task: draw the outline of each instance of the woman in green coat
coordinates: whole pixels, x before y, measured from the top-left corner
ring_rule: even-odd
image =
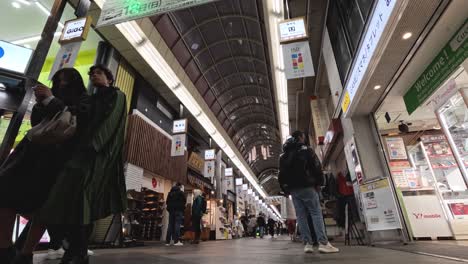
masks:
[[[193,242],[194,244],[198,244],[200,240],[201,232],[201,221],[203,216],[206,212],[207,208],[207,204],[203,196],[202,190],[196,189],[194,191],[194,199],[192,207],[192,226],[194,230],[195,236],[195,238]]]
[[[92,83],[96,89],[96,93],[91,96],[91,117],[88,128],[83,137],[78,150],[73,153],[73,157],[66,164],[43,207],[34,218],[35,223],[42,225],[59,225],[66,226],[69,234],[70,250],[61,262],[75,264],[90,263],[87,254],[88,237],[91,226],[95,221],[112,215],[124,212],[126,208],[126,191],[123,167],[123,150],[126,120],[127,115],[125,95],[113,86],[113,75],[105,66],[99,65],[90,68],[89,75]],[[41,238],[29,238],[33,240],[38,240]]]

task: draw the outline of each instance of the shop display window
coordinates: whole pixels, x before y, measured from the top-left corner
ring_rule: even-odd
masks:
[[[410,227],[410,231],[415,238],[424,237],[464,237],[467,232],[466,224],[468,219],[468,105],[468,73],[464,67],[468,62],[464,61],[434,93],[411,114],[408,114],[401,94],[395,94],[391,92],[383,102],[375,116],[378,129],[381,136],[392,179],[398,193],[398,197],[404,209],[404,216]]]

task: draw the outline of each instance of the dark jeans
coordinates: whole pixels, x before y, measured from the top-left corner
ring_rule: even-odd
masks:
[[[171,239],[174,240],[174,244],[179,242],[181,225],[183,223],[183,219],[184,215],[183,211],[177,211],[175,212],[169,212],[169,223],[167,231],[166,242],[168,244],[170,243]]]
[[[201,236],[201,221],[202,217],[200,216],[192,216],[192,224],[193,230],[195,234],[195,241],[199,241]]]

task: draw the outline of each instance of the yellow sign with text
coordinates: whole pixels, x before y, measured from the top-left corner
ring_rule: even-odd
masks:
[[[348,91],[346,91],[345,94],[342,104],[342,109],[343,113],[346,113],[349,107],[350,103],[350,96]]]

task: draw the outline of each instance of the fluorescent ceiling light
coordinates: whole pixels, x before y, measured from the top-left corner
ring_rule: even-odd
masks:
[[[51,13],[50,12],[46,7],[39,2],[38,1],[34,3],[36,4],[36,5],[45,15],[50,16]]]
[[[28,5],[28,6],[32,4],[28,1],[24,0],[16,0],[16,2],[23,3],[21,4]]]
[[[21,4],[17,2],[13,2],[11,3],[13,7],[18,9],[21,8]]]
[[[374,90],[379,90],[381,87],[381,85],[376,85],[375,87],[374,85]]]
[[[12,44],[19,45],[27,43],[36,42],[40,40],[41,38],[41,36],[39,35],[37,36],[29,37],[17,40],[11,42]],[[61,35],[61,32],[55,32],[54,35],[54,37],[57,37]]]
[[[402,39],[406,40],[412,37],[412,33],[411,32],[407,32],[403,34]]]
[[[271,0],[266,2],[268,27],[269,35],[268,43],[269,43],[271,53],[273,60],[272,64],[273,80],[275,84],[277,101],[278,115],[278,121],[280,124],[280,132],[282,141],[285,141],[290,134],[289,123],[288,98],[287,81],[284,70],[284,65],[282,49],[279,43],[279,31],[278,22],[282,20],[284,12],[283,0]]]

